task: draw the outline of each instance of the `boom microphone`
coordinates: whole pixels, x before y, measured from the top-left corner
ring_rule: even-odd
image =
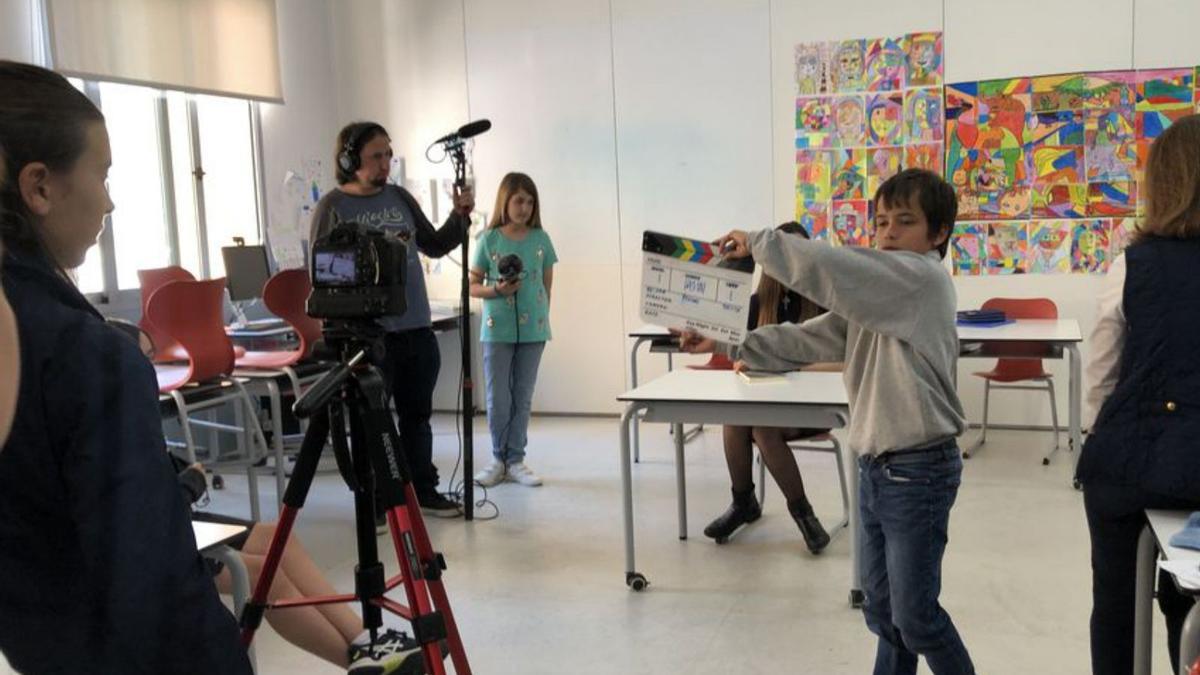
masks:
[[[482,119],[463,125],[456,131],[446,135],[434,141],[434,144],[444,143],[467,139],[483,133],[489,130],[492,125],[490,120]]]

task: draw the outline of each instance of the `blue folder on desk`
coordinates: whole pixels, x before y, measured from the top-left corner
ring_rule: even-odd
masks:
[[[957,324],[961,326],[989,327],[1002,325],[1013,323],[1013,320],[1007,318],[1006,314],[1001,310],[965,310],[957,312]]]

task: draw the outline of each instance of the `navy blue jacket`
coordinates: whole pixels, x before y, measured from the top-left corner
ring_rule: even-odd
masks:
[[[220,601],[208,570],[197,550],[187,510],[163,441],[154,370],[132,341],[108,325],[77,290],[42,261],[9,253],[3,262],[3,285],[17,318],[21,352],[21,382],[13,431],[0,457],[0,647],[14,668],[26,673],[251,673],[247,655],[239,643],[236,621]]]
[[[1117,384],[1102,406],[1080,458],[1076,476],[1082,483],[1135,486],[1153,494],[1200,500],[1200,273],[1200,240],[1170,240],[1151,238],[1129,247],[1125,253],[1127,269],[1122,301],[1127,328]]]

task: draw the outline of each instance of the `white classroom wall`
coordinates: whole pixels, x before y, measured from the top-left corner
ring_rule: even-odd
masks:
[[[421,85],[419,96],[465,88],[468,115],[418,129],[424,139],[471,118],[490,117],[496,128],[479,140],[475,157],[480,203],[490,210],[498,177],[508,168],[526,170],[539,182],[547,226],[561,253],[553,320],[557,337],[546,354],[534,409],[546,412],[615,412],[614,396],[628,383],[627,330],[638,326],[639,233],[652,228],[707,237],[732,226],[765,226],[792,218],[794,189],[792,51],[796,42],[895,35],[927,29],[945,32],[946,82],[1069,71],[1199,64],[1200,46],[1186,31],[1200,22],[1200,4],[1190,0],[1021,0],[1005,3],[964,0],[876,0],[836,4],[775,0],[582,0],[575,2],[469,0],[461,3],[377,0],[380,6],[398,5],[428,21],[441,54],[453,54],[452,41],[467,57],[461,80]],[[975,307],[988,297],[1045,295],[1055,300],[1063,316],[1079,318],[1086,334],[1091,328],[1099,276],[956,277],[960,307]],[[1015,392],[994,396],[992,419],[998,423],[1049,424],[1045,402],[1034,394]],[[969,374],[989,364],[964,360],[960,369],[961,390],[970,418],[980,419],[982,384]],[[1066,424],[1066,364],[1047,362],[1060,381],[1060,423]],[[387,94],[417,97],[417,87],[401,80],[390,80]],[[664,358],[642,355],[643,378],[664,371]],[[1014,17],[1039,16],[1017,32]],[[391,108],[384,113],[399,121],[413,115]]]

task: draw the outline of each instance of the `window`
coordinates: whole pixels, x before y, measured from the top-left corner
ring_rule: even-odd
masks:
[[[138,270],[179,264],[199,278],[214,278],[225,274],[219,248],[232,244],[233,237],[243,237],[250,245],[261,240],[256,154],[252,103],[243,100],[161,91],[132,85],[72,82],[97,102],[105,116],[114,160],[109,176],[109,189],[115,208],[97,246],[90,249],[83,265],[74,272],[81,291],[101,302],[137,303]]]

